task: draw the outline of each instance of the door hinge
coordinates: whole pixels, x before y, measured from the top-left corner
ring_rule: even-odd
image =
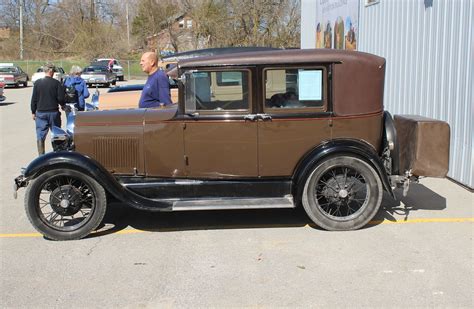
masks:
[[[186,129],[186,123],[182,123],[182,126],[183,130]]]
[[[184,163],[187,167],[189,164],[189,160],[187,155],[184,155]]]

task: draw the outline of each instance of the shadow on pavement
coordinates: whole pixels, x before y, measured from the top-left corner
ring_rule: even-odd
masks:
[[[269,228],[302,227],[308,225],[315,229],[319,229],[307,216],[302,207],[294,209],[239,210],[205,211],[173,212],[152,212],[137,210],[119,202],[110,202],[102,224],[95,233],[88,236],[90,238],[112,234],[130,227],[138,230],[152,232],[166,232],[196,230],[248,229],[253,228]],[[403,215],[406,221],[412,212],[420,210],[442,210],[446,208],[446,199],[421,184],[412,184],[407,196],[403,197],[401,190],[395,190],[396,201],[390,195],[384,192],[381,208],[370,224],[363,228],[369,228],[379,224],[386,220],[394,222],[398,220],[393,215]]]
[[[415,212],[421,210],[442,210],[446,208],[446,199],[423,185],[414,183],[416,184],[410,184],[410,188],[405,198],[402,189],[396,189],[394,192],[396,199],[394,200],[388,193],[384,192],[384,194],[381,207],[379,211],[372,221],[381,221],[386,220],[394,222],[398,220],[393,215],[404,216],[403,220],[407,220],[412,212]]]
[[[308,225],[314,226],[302,208],[290,209],[243,210],[201,211],[177,212],[154,212],[140,211],[121,203],[109,203],[106,215],[101,226],[96,233],[89,235],[89,237],[96,237],[115,233],[130,226],[135,229],[144,231],[155,232],[165,232],[195,230],[247,229],[253,228],[298,227],[302,227]]]
[[[18,102],[8,102],[2,101],[4,102],[0,102],[0,107],[5,106],[16,104]]]

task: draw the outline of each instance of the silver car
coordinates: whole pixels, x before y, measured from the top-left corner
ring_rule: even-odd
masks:
[[[116,75],[106,66],[94,66],[92,65],[84,68],[83,72],[81,76],[86,82],[88,86],[97,85],[101,85],[107,87],[109,87],[111,84],[114,85],[116,84]]]
[[[20,67],[15,65],[12,63],[0,63],[0,82],[2,82],[6,85],[18,87],[22,85],[27,88],[29,78],[28,74],[23,71]]]
[[[63,83],[63,82],[67,77],[67,75],[62,67],[56,67],[56,71],[54,73],[53,78]],[[44,67],[39,67],[35,73],[33,74],[31,79],[33,83],[34,84],[37,80],[45,77]]]

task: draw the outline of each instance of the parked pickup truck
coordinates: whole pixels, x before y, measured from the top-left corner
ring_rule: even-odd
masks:
[[[327,230],[352,230],[364,227],[381,208],[383,191],[394,197],[393,190],[402,186],[406,193],[409,183],[417,180],[419,176],[445,177],[448,171],[450,129],[445,122],[413,115],[390,115],[383,106],[385,59],[371,54],[349,51],[319,49],[315,50],[281,50],[201,57],[178,62],[179,98],[177,104],[155,108],[78,112],[73,132],[55,128],[52,140],[54,151],[32,161],[14,181],[15,189],[26,187],[25,202],[26,214],[35,228],[49,239],[66,240],[83,238],[99,227],[108,206],[108,197],[112,197],[132,207],[143,210],[168,212],[173,211],[284,208],[302,207],[316,225]]]
[[[111,69],[106,66],[89,66],[84,68],[83,72],[81,76],[86,82],[87,86],[98,85],[105,86],[103,87],[108,87],[116,84],[116,76]]]

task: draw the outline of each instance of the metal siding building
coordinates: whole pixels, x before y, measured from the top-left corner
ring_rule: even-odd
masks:
[[[474,189],[474,131],[473,122],[474,116],[473,87],[474,30],[472,22],[474,18],[474,0],[381,0],[376,4],[365,6],[365,0],[360,0],[359,9],[358,50],[375,54],[386,58],[387,63],[386,70],[384,108],[394,114],[416,114],[442,120],[448,122],[451,128],[451,136],[449,177],[469,187]],[[314,20],[315,0],[302,0],[302,21],[301,48],[314,48]]]

